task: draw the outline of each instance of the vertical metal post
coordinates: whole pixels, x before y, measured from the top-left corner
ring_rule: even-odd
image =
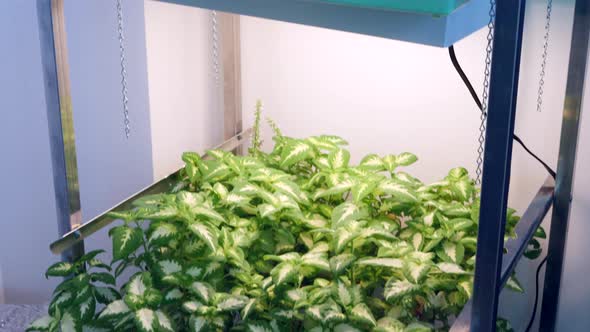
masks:
[[[224,125],[224,139],[228,139],[241,132],[243,126],[242,122],[241,59],[240,26],[240,16],[227,13],[218,13],[218,19],[220,26],[220,38],[221,42],[220,49],[220,54],[222,58],[223,84]]]
[[[578,139],[586,72],[590,31],[590,0],[577,0],[575,4],[573,28],[569,64],[560,143],[556,181],[556,187],[551,225],[541,316],[540,331],[551,332],[555,330],[556,325],[563,265],[571,205]]]
[[[58,231],[60,236],[79,226],[81,222],[81,213],[75,140],[70,90],[70,86],[63,0],[37,0],[37,10],[40,38],[42,63],[46,101],[53,174],[58,226]],[[62,255],[63,260],[74,260],[84,253],[84,245],[80,243]]]
[[[490,92],[487,125],[478,238],[471,326],[471,332],[496,331],[498,299],[501,288],[501,272],[506,215],[509,186],[515,113],[517,96],[524,13],[526,0],[497,0],[493,55],[491,69]]]

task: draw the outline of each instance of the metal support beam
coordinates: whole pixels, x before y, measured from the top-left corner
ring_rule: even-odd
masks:
[[[523,24],[526,0],[497,0],[493,55],[491,69],[489,107],[486,138],[477,251],[471,324],[471,332],[488,332],[495,331],[498,305],[498,298],[501,288],[501,273],[507,205],[509,186],[512,151],[512,141],[516,109]]]
[[[220,27],[220,54],[222,59],[223,85],[224,128],[224,139],[228,139],[242,131],[243,124],[242,119],[242,110],[241,69],[241,54],[240,31],[240,16],[232,14],[219,12],[217,16]]]
[[[112,223],[115,219],[108,214],[111,212],[120,212],[129,210],[135,207],[131,203],[140,198],[149,195],[169,192],[178,182],[180,171],[185,168],[183,167],[159,181],[154,183],[128,198],[77,228],[65,234],[58,240],[54,242],[50,245],[50,250],[56,254],[62,253],[96,232]],[[252,132],[252,127],[231,138],[214,148],[227,151],[232,151],[247,142]],[[208,155],[205,154],[201,157],[208,159]]]
[[[503,257],[500,281],[502,287],[504,286],[516,267],[534,234],[546,216],[553,202],[555,183],[551,177],[548,177],[535,196],[522,216],[515,230],[516,236],[508,240],[505,245],[507,252]],[[450,332],[468,332],[470,327],[471,321],[472,308],[473,304],[471,300],[467,302],[462,311],[451,327]]]
[[[41,52],[48,120],[50,145],[52,158],[53,178],[57,211],[58,231],[60,235],[64,235],[81,224],[81,212],[75,140],[70,89],[69,71],[63,0],[37,0],[37,9],[41,48]],[[83,241],[61,255],[64,260],[72,261],[84,253]]]
[[[543,298],[540,331],[551,332],[555,330],[556,325],[563,265],[571,205],[578,139],[586,72],[590,31],[590,0],[577,0],[575,4],[573,28],[564,108],[563,115],[556,181],[556,191],[551,226]]]

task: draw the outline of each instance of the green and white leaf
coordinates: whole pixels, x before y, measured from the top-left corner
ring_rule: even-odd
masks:
[[[525,292],[520,282],[516,277],[515,275],[512,275],[508,280],[506,284],[506,287],[511,290],[519,293],[523,293]]]
[[[368,325],[372,327],[376,326],[377,323],[371,311],[367,305],[363,303],[357,303],[351,311],[351,316],[352,320]]]
[[[284,147],[281,157],[281,167],[284,168],[288,167],[296,163],[306,159],[312,155],[312,149],[310,145],[301,141],[294,141]]]
[[[202,282],[193,282],[190,287],[191,289],[198,297],[201,300],[206,304],[210,302],[212,298],[215,293],[215,290],[209,284]]]
[[[337,169],[344,168],[348,167],[348,166],[350,159],[350,152],[344,149],[339,149],[332,151],[328,156],[328,160],[330,165],[332,169]]]
[[[386,286],[384,292],[384,296],[386,300],[390,302],[394,302],[405,296],[410,294],[416,290],[420,286],[417,286],[407,281],[398,280],[398,281],[389,282]]]
[[[218,242],[217,235],[211,228],[199,223],[195,222],[195,223],[190,224],[188,228],[208,246],[211,251],[216,251],[218,247]]]
[[[111,319],[120,317],[130,312],[130,310],[126,303],[122,300],[117,300],[107,305],[107,307],[99,314],[99,319]]]
[[[389,194],[403,202],[410,203],[414,203],[419,201],[417,194],[410,189],[400,184],[394,182],[390,180],[386,180],[379,185],[379,189],[384,193]]]
[[[391,258],[367,258],[357,261],[358,266],[359,265],[364,265],[378,267],[383,267],[397,269],[401,269],[403,266],[403,262],[401,259]]]
[[[141,229],[137,228],[133,228],[126,226],[121,226],[112,229],[110,233],[112,237],[113,257],[113,261],[115,261],[127,258],[130,254],[134,252],[141,246],[143,237],[143,233]]]
[[[355,261],[356,257],[353,255],[348,253],[344,253],[330,258],[329,262],[332,273],[336,275],[340,275],[343,272]]]
[[[159,330],[163,332],[175,332],[172,322],[169,317],[165,313],[160,310],[158,310],[155,312],[158,323]]]
[[[74,271],[74,265],[68,262],[59,262],[50,266],[47,270],[45,274],[46,277],[53,276],[67,276],[71,275]]]
[[[444,263],[438,263],[437,266],[439,270],[445,273],[450,274],[470,274],[470,273],[466,271],[460,266],[456,264],[443,262]]]
[[[170,259],[158,262],[158,265],[161,271],[164,275],[168,275],[182,271],[182,267],[179,262],[176,261],[171,259]]]
[[[135,312],[135,317],[136,325],[139,330],[143,332],[150,332],[158,330],[158,318],[156,314],[152,309],[142,308]]]
[[[27,327],[26,331],[48,331],[51,325],[55,322],[54,318],[48,315],[45,315],[35,320]]]

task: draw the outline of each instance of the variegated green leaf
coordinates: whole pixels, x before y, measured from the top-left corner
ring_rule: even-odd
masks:
[[[330,265],[328,259],[328,255],[325,253],[310,252],[302,256],[302,263],[307,266],[313,267],[317,269],[326,271],[330,271]]]
[[[67,276],[71,275],[74,271],[74,265],[68,262],[59,262],[54,264],[48,268],[45,274],[46,278],[50,276]]]
[[[358,303],[352,308],[350,316],[352,320],[365,325],[372,327],[376,326],[377,323],[371,311],[367,305],[363,303]]]
[[[337,229],[335,234],[333,238],[333,249],[337,255],[338,254],[341,253],[350,242],[356,238],[358,234],[354,231],[347,227],[342,227]]]
[[[421,322],[416,322],[409,324],[404,330],[404,332],[430,332],[433,330],[432,326],[426,324]]]
[[[329,188],[316,191],[316,193],[311,197],[315,200],[319,200],[317,199],[327,197],[333,196],[340,195],[351,190],[355,183],[351,180],[346,180],[332,186]]]
[[[360,181],[356,183],[355,183],[353,187],[352,188],[352,194],[353,202],[357,204],[359,203],[365,198],[373,192],[377,186],[376,182],[369,181],[369,182],[364,181]]]
[[[89,296],[83,301],[79,304],[79,317],[82,322],[84,322],[88,321],[92,319],[95,313],[96,307],[96,301],[94,297],[93,296]]]
[[[281,157],[281,167],[284,168],[289,167],[296,163],[306,159],[312,155],[312,149],[310,145],[304,142],[300,141],[295,141],[284,147]]]
[[[55,322],[54,318],[48,315],[39,318],[30,323],[31,324],[27,327],[26,331],[48,331],[51,325]]]
[[[211,228],[201,224],[194,222],[187,227],[208,246],[210,250],[215,251],[218,247],[218,240],[216,232]]]
[[[164,275],[168,275],[182,271],[182,267],[179,262],[178,263],[177,261],[170,259],[158,262],[158,265],[160,270]]]
[[[361,160],[360,165],[363,169],[367,169],[377,171],[385,170],[385,165],[383,161],[379,156],[375,154],[370,154],[372,155],[368,155]]]
[[[196,206],[191,208],[191,212],[197,216],[197,217],[201,217],[218,223],[223,223],[225,222],[225,218],[220,214],[211,208],[209,208],[205,206]]]
[[[273,216],[275,213],[279,212],[279,208],[273,205],[269,204],[261,204],[257,207],[261,217],[265,218],[269,218]]]
[[[70,311],[66,311],[62,316],[60,322],[60,328],[61,332],[76,332],[80,331],[82,327],[80,322],[74,314]]]
[[[336,256],[331,257],[329,261],[330,267],[331,270],[334,275],[339,275],[343,273],[355,260],[357,258],[353,255],[348,253],[344,253]]]
[[[94,294],[98,302],[103,304],[107,304],[115,301],[121,298],[120,294],[115,290],[111,288],[107,287],[94,287]]]
[[[417,194],[410,189],[402,185],[389,180],[383,182],[379,185],[379,189],[386,194],[390,194],[397,199],[403,202],[410,203],[414,203],[419,201]]]
[[[443,259],[454,263],[460,264],[463,260],[464,256],[464,248],[462,244],[458,243],[454,243],[450,241],[445,241],[443,244],[442,250],[440,250],[436,253]]]
[[[363,265],[379,267],[384,267],[397,269],[401,269],[403,266],[403,262],[401,259],[391,258],[365,258],[358,261],[357,262],[358,265]]]
[[[421,284],[427,276],[428,272],[430,271],[431,265],[427,264],[419,264],[412,262],[405,262],[403,268],[403,273],[407,280],[414,284]]]
[[[438,269],[444,273],[451,274],[468,274],[470,273],[462,269],[459,265],[452,263],[448,263],[444,262],[446,263],[438,263],[437,265]]]
[[[416,290],[420,286],[417,286],[407,281],[403,281],[397,280],[399,281],[388,282],[384,291],[384,295],[385,299],[389,302],[395,302],[405,296],[410,294]]]
[[[394,155],[388,155],[382,158],[382,159],[385,169],[389,171],[389,172],[393,172],[397,167],[398,166],[397,161],[397,157]]]
[[[276,266],[271,272],[272,279],[275,285],[280,286],[285,283],[293,280],[297,278],[298,272],[298,268],[291,263],[287,262],[283,262]]]
[[[350,160],[350,152],[344,149],[338,149],[333,151],[328,155],[328,160],[330,165],[332,169],[337,169],[344,168],[348,167],[348,164]]]
[[[159,325],[158,322],[158,318],[156,314],[152,309],[142,308],[135,312],[135,318],[136,326],[140,331],[145,332],[149,332],[156,331]]]
[[[248,304],[249,300],[247,297],[243,296],[236,295],[232,295],[220,301],[217,305],[218,310],[225,311],[231,311],[240,310],[246,306]]]
[[[115,286],[116,284],[115,278],[109,273],[103,272],[98,272],[100,273],[95,273],[91,274],[91,280],[95,282],[97,282],[96,281]]]
[[[163,222],[158,224],[149,235],[148,242],[153,245],[161,245],[166,244],[175,237],[178,233],[178,229],[174,224],[168,223]]]
[[[192,316],[190,320],[189,325],[190,331],[193,332],[202,332],[206,331],[207,325],[207,321],[205,317]]]
[[[416,162],[418,159],[414,154],[406,152],[404,152],[395,157],[395,162],[396,164],[402,166],[408,166]]]
[[[307,197],[295,183],[290,181],[281,181],[279,182],[275,182],[273,185],[274,188],[284,193],[296,202],[307,203],[308,199]]]
[[[203,282],[193,282],[190,287],[191,290],[196,294],[198,298],[204,302],[206,304],[210,302],[212,298],[215,293],[215,291],[212,286],[207,283]]]
[[[147,273],[139,273],[132,277],[130,281],[127,285],[127,293],[139,296],[144,296],[149,287],[151,287],[151,276]]]
[[[99,319],[112,319],[120,317],[130,312],[130,310],[123,300],[117,300],[107,305],[107,307],[99,314]]]
[[[241,319],[243,320],[247,320],[252,313],[253,313],[256,307],[256,299],[249,299],[248,302],[241,311]]]
[[[363,331],[355,327],[345,323],[343,323],[335,326],[333,331],[336,332],[360,332]]]
[[[336,229],[346,224],[350,221],[355,220],[359,220],[363,218],[367,217],[367,212],[355,204],[346,202],[339,205],[333,210],[332,215],[332,228]]]
[[[247,324],[247,331],[250,332],[275,332],[269,326],[262,322],[251,322]]]
[[[134,252],[141,246],[143,237],[143,233],[141,229],[137,228],[133,228],[126,226],[120,226],[112,229],[109,232],[112,238],[113,256],[113,260],[116,261],[127,258],[130,254]]]
[[[525,292],[520,282],[516,277],[514,274],[507,280],[506,287],[511,290],[519,293],[523,293]]]
[[[165,313],[160,310],[155,311],[155,312],[158,323],[158,330],[162,331],[163,332],[174,332],[175,330],[173,326],[172,322],[169,317]]]

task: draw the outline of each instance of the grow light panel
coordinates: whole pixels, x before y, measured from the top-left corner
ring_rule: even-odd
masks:
[[[350,5],[359,7],[372,8],[396,11],[437,15],[449,15],[461,5],[469,0],[319,0],[336,4]]]
[[[446,47],[467,36],[487,24],[489,17],[489,2],[484,0],[347,0],[157,0],[159,1],[228,12],[245,15],[357,33],[434,46]]]

